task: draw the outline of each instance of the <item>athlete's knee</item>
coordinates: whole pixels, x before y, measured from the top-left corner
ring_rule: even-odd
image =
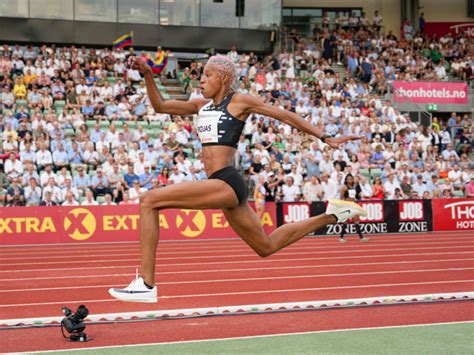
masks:
[[[268,245],[259,247],[254,249],[258,256],[262,258],[265,258],[274,254],[277,250],[272,247],[271,243]]]
[[[255,250],[258,256],[262,258],[265,258],[273,254],[274,252],[270,250],[266,249],[258,249],[260,250]]]
[[[140,195],[140,207],[146,209],[161,209],[162,207],[160,203],[160,199],[159,195],[156,194],[156,190],[152,190],[144,193]]]

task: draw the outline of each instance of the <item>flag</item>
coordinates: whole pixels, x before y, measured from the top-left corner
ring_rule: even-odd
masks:
[[[160,74],[166,66],[168,61],[168,55],[164,52],[166,51],[161,51],[160,55],[157,53],[154,57],[152,54],[148,54],[148,61],[147,59],[148,64],[151,68],[153,73],[156,74]]]
[[[123,47],[131,46],[133,43],[133,31],[130,32],[120,37],[113,42],[113,47],[116,48],[125,48]]]

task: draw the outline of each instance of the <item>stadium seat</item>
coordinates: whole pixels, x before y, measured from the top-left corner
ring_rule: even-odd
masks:
[[[26,99],[17,99],[16,102],[17,110],[20,106],[24,106],[26,108],[28,106],[27,101]]]
[[[149,125],[151,127],[149,128],[157,129],[161,129],[162,127],[162,123],[159,121],[150,121]]]
[[[75,130],[72,128],[68,128],[64,129],[64,130],[67,136],[70,136],[75,134]]]
[[[362,168],[360,169],[360,173],[363,177],[364,176],[368,179],[370,179],[370,175],[371,177],[369,169]]]
[[[71,168],[71,171],[72,169],[74,175],[75,171],[77,174],[77,169],[78,167],[82,167],[84,171],[87,171],[87,167],[89,167],[85,164],[77,163],[72,163],[70,164]]]
[[[381,177],[382,173],[382,170],[378,168],[374,168],[370,170],[370,172],[372,179],[375,179],[377,177]]]
[[[66,101],[64,100],[56,100],[54,103],[54,107],[56,108],[60,107],[64,107],[66,105]]]
[[[105,202],[105,196],[97,196],[96,201],[100,204],[106,203]]]
[[[456,197],[462,198],[466,196],[465,195],[463,191],[459,190],[454,190],[453,195],[454,193],[455,198]]]

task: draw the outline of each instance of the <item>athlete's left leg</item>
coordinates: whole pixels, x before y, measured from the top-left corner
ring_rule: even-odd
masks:
[[[255,212],[246,201],[234,208],[223,209],[224,214],[230,225],[237,233],[259,256],[264,257],[268,256],[306,236],[306,235],[331,223],[336,223],[336,218],[332,215],[322,214],[303,221],[282,225],[269,235],[265,233]]]

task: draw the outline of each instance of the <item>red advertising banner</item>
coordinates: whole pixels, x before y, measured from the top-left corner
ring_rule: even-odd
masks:
[[[433,231],[446,231],[469,230],[474,230],[474,199],[432,199],[433,215]]]
[[[0,245],[37,244],[72,243],[89,242],[107,242],[138,241],[139,211],[138,205],[128,205],[124,206],[32,207],[22,207],[0,208]],[[233,231],[226,220],[222,211],[218,210],[176,210],[161,210],[159,219],[160,225],[160,240],[220,239],[238,238],[237,234]],[[262,218],[262,224],[266,232],[270,233],[277,227],[275,203],[267,203],[265,212]]]
[[[467,83],[441,82],[413,82],[393,81],[393,89],[394,101],[398,103],[439,104],[468,104],[468,87]]]
[[[455,36],[462,34],[468,37],[474,38],[474,22],[425,22],[425,32],[431,37],[436,34],[438,38],[446,34],[451,34]]]

